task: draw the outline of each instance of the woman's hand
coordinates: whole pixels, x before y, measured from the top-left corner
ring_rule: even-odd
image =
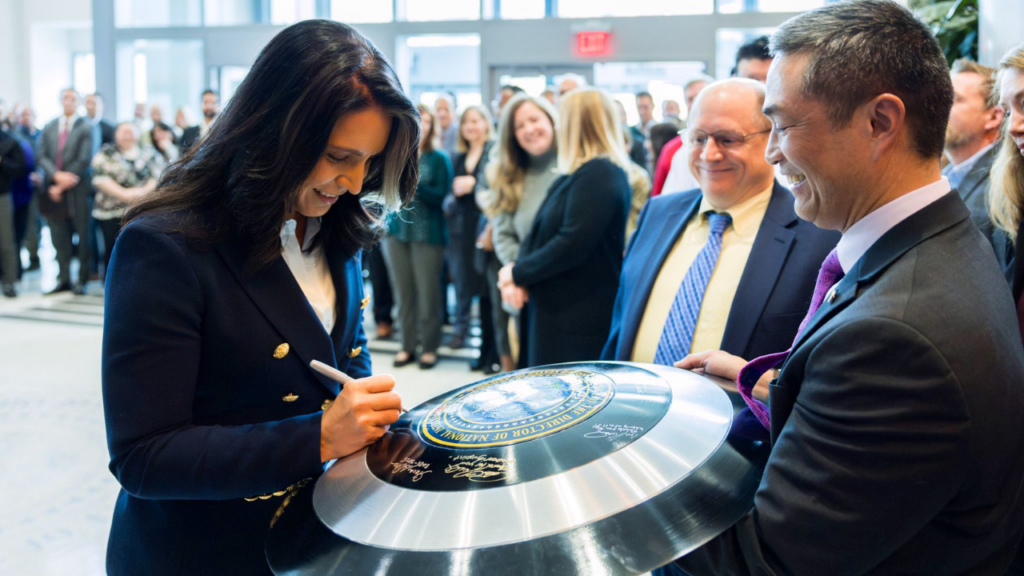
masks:
[[[501,288],[501,293],[503,301],[507,304],[520,311],[529,299],[528,293],[526,289],[511,284]]]
[[[476,180],[474,176],[468,175],[454,177],[452,187],[454,195],[458,197],[464,196],[472,192],[476,184]]]
[[[498,275],[498,287],[503,289],[509,285],[514,285],[514,281],[512,273],[514,262],[510,262],[500,269]]]
[[[320,447],[321,461],[324,462],[349,455],[376,441],[387,431],[385,427],[399,420],[401,405],[399,394],[393,392],[395,381],[391,375],[379,375],[353,381],[345,384],[341,392],[323,415],[321,423],[321,443]]]
[[[514,262],[510,262],[500,269],[498,275],[498,281],[497,285],[501,292],[502,300],[507,304],[517,309],[521,309],[529,299],[528,292],[525,288],[515,285],[512,272],[514,266]]]
[[[728,380],[733,383],[737,381],[740,371],[749,361],[720,350],[711,350],[688,355],[673,365],[678,368],[690,370],[699,373],[720,377]],[[768,399],[768,387],[770,380],[770,373],[763,376],[753,389],[753,395],[763,400]]]

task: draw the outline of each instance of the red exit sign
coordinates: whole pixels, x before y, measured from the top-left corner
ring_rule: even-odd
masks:
[[[610,33],[606,31],[583,31],[577,33],[577,51],[579,55],[606,55],[609,51],[609,47]]]

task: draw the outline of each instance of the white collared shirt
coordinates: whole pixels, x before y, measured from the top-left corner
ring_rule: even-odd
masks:
[[[62,115],[59,119],[58,132],[58,136],[65,130],[65,126],[69,133],[74,127],[79,117],[77,114],[75,114],[69,117]]]
[[[839,261],[844,273],[848,273],[857,262],[867,251],[876,242],[887,232],[901,222],[952,191],[947,177],[942,177],[938,181],[906,194],[880,207],[852,225],[842,236],[836,248]]]
[[[329,335],[336,322],[335,302],[336,292],[322,245],[310,251],[313,239],[318,232],[321,224],[319,218],[308,218],[303,245],[300,248],[296,233],[297,222],[293,219],[286,220],[281,230],[282,256],[321,323]]]
[[[210,131],[212,124],[214,120],[208,120],[204,118],[199,125],[199,138],[204,139]]]

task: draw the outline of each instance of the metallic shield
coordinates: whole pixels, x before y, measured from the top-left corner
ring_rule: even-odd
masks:
[[[312,489],[298,495],[268,535],[267,556],[274,574],[515,574],[532,573],[639,574],[660,566],[706,542],[732,525],[749,510],[770,448],[763,428],[742,426],[735,417],[743,403],[706,377],[669,367],[620,362],[595,362],[557,365],[510,373],[471,384],[426,402],[404,415],[376,445],[333,464]]]

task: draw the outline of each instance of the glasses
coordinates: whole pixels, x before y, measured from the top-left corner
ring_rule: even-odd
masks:
[[[724,149],[735,149],[740,147],[755,136],[772,132],[770,129],[748,134],[744,134],[732,131],[721,131],[712,133],[708,133],[702,130],[688,129],[681,131],[684,141],[690,146],[697,149],[704,148],[709,140],[714,140],[718,146]]]

